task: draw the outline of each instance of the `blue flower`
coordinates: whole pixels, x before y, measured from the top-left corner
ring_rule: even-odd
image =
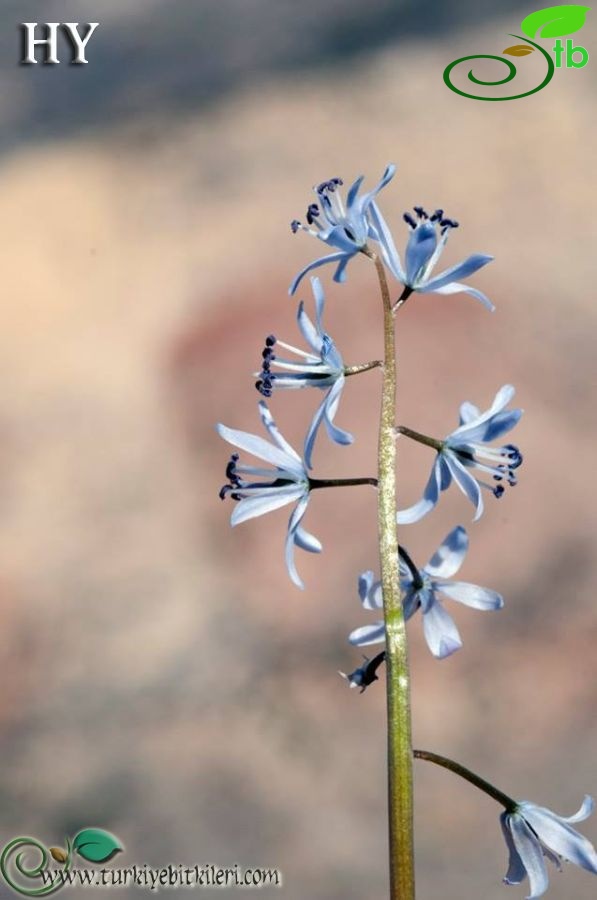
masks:
[[[378,680],[377,670],[381,664],[385,659],[385,651],[383,651],[372,659],[365,656],[363,664],[355,669],[352,673],[348,674],[340,671],[339,674],[347,681],[350,688],[360,687],[360,693],[363,693],[374,681]]]
[[[424,635],[430,651],[436,658],[443,659],[458,650],[463,645],[456,625],[443,606],[440,595],[480,610],[497,610],[503,606],[503,597],[494,591],[471,583],[448,580],[460,569],[468,548],[468,538],[465,528],[458,526],[450,532],[427,564],[421,569],[416,568],[406,551],[401,547],[400,572],[400,581],[403,594],[403,609],[405,620],[409,620],[419,608],[422,614]],[[372,571],[366,571],[359,577],[359,594],[364,608],[368,610],[382,610],[383,606],[381,582],[375,581]],[[356,629],[349,636],[350,643],[360,647],[385,641],[385,627],[383,619]]]
[[[526,900],[535,900],[543,895],[548,887],[548,878],[544,857],[550,860],[561,870],[561,859],[571,862],[597,875],[597,854],[591,843],[570,825],[585,820],[593,813],[594,804],[591,796],[585,796],[582,806],[576,814],[570,817],[559,816],[550,810],[525,801],[517,804],[515,810],[502,813],[500,820],[504,836],[509,852],[509,869],[503,881],[508,885],[519,884],[528,876],[530,884],[530,893]]]
[[[321,553],[321,543],[300,526],[309,501],[310,489],[309,477],[304,463],[296,452],[279,432],[266,404],[260,401],[259,408],[262,422],[271,438],[271,442],[247,432],[231,429],[221,424],[217,425],[219,435],[234,446],[266,462],[273,468],[238,465],[239,455],[234,452],[226,468],[227,484],[222,487],[219,495],[223,500],[227,495],[238,502],[231,516],[231,525],[236,525],[292,503],[297,503],[289,519],[285,548],[286,565],[291,579],[300,589],[304,587],[296,569],[294,558],[295,545],[309,552]]]
[[[391,251],[383,249],[387,241],[391,239],[387,226],[374,198],[394,177],[396,166],[388,165],[379,183],[370,191],[362,195],[358,194],[364,177],[359,176],[348,192],[345,205],[338,189],[344,184],[340,178],[333,178],[320,184],[315,190],[317,201],[309,205],[306,215],[307,226],[295,219],[290,225],[294,233],[301,229],[316,237],[335,251],[330,254],[319,258],[306,266],[292,282],[289,293],[294,294],[302,278],[310,271],[328,263],[336,263],[335,282],[344,282],[346,278],[346,267],[351,258],[366,248],[369,239],[381,243],[385,259]]]
[[[404,218],[411,229],[405,253],[405,268],[388,230],[384,230],[385,238],[382,244],[382,250],[385,263],[396,278],[406,288],[402,301],[413,292],[447,294],[466,292],[482,302],[491,312],[495,307],[482,292],[459,281],[473,274],[494,258],[485,254],[473,254],[463,261],[434,276],[432,275],[447,242],[451,229],[457,228],[459,223],[444,216],[443,210],[438,209],[430,217],[422,207],[414,207],[417,220],[409,213],[404,213]],[[377,209],[372,209],[370,217],[374,228],[380,231],[384,229],[384,223],[376,219]]]
[[[345,368],[342,358],[333,341],[323,330],[322,322],[325,300],[323,289],[318,278],[311,278],[316,307],[316,320],[314,325],[305,311],[303,301],[299,304],[297,318],[299,328],[310,350],[306,352],[286,343],[279,341],[272,335],[267,338],[262,355],[262,368],[255,386],[264,396],[270,397],[274,389],[296,389],[311,387],[327,390],[326,394],[315,414],[306,436],[304,444],[304,457],[307,468],[311,470],[313,448],[319,428],[323,423],[330,439],[341,446],[353,443],[353,435],[335,426],[334,421],[345,382]],[[278,345],[299,357],[300,361],[282,359],[273,351]],[[272,373],[272,365],[291,374]]]
[[[476,508],[475,521],[482,515],[484,506],[481,488],[488,490],[496,497],[501,497],[505,491],[504,478],[511,487],[517,484],[515,470],[522,464],[523,458],[516,445],[510,444],[495,448],[487,445],[512,429],[521,419],[522,409],[505,410],[516,390],[510,385],[504,385],[497,393],[491,407],[482,413],[473,403],[464,402],[460,409],[460,425],[442,441],[435,441],[403,427],[397,428],[400,433],[434,446],[438,452],[422,499],[412,506],[397,513],[398,524],[408,524],[419,521],[433,509],[438,501],[440,492],[446,490],[453,480]],[[492,485],[476,477],[471,470],[490,475],[497,484]]]

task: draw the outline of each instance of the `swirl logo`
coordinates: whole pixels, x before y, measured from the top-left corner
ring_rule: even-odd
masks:
[[[569,38],[563,43],[561,38],[579,31],[583,26],[590,7],[567,4],[545,8],[532,13],[522,20],[521,27],[522,35],[508,35],[524,43],[516,43],[502,51],[502,55],[478,54],[465,56],[451,62],[443,71],[443,80],[448,88],[461,96],[471,99],[493,102],[520,99],[541,91],[551,81],[556,68],[582,68],[588,63],[589,53],[584,47],[577,45]],[[516,64],[503,56],[526,57],[538,50],[546,62],[546,72],[544,78],[536,87],[506,96],[485,96],[471,93],[456,86],[452,80],[453,70],[462,63],[483,59],[496,60],[507,67],[507,73],[502,79],[484,80],[475,76],[471,68],[468,72],[468,80],[474,84],[486,87],[493,87],[509,83],[517,76]],[[535,42],[533,38],[557,38],[551,52]]]
[[[112,859],[117,852],[123,849],[117,838],[109,832],[96,828],[86,828],[79,832],[72,841],[66,837],[66,849],[55,847],[47,848],[39,840],[29,837],[18,837],[9,842],[4,848],[0,856],[0,871],[5,881],[15,892],[28,897],[40,897],[53,894],[69,882],[65,875],[72,868],[74,852],[88,862],[103,863]],[[52,865],[52,861],[59,866]]]

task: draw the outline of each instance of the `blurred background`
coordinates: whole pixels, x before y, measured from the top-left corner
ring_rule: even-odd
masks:
[[[533,5],[462,0],[435,4],[381,0],[302,0],[169,0],[70,0],[5,0],[0,15],[0,164],[2,301],[0,423],[0,662],[0,803],[3,843],[24,833],[58,846],[87,824],[113,830],[127,846],[118,865],[188,863],[279,867],[285,887],[262,894],[297,900],[382,900],[387,897],[383,685],[357,695],[337,675],[360,661],[346,634],[367,621],[355,590],[360,570],[376,569],[375,496],[367,487],[316,494],[305,523],[325,544],[321,557],[298,553],[305,592],[290,584],[282,561],[287,509],[231,531],[231,504],[217,500],[229,449],[215,434],[214,422],[258,431],[253,377],[266,333],[299,343],[287,286],[298,268],[320,253],[321,245],[288,229],[290,219],[303,217],[312,185],[330,176],[376,180],[389,160],[400,168],[380,202],[400,246],[407,236],[401,213],[415,204],[443,208],[461,223],[442,260],[450,265],[472,252],[491,252],[497,260],[472,279],[497,303],[494,317],[466,295],[413,297],[399,315],[399,422],[440,437],[452,429],[464,398],[486,409],[500,385],[512,381],[526,414],[514,438],[526,454],[519,484],[470,528],[471,548],[460,577],[498,589],[507,598],[504,611],[482,614],[451,604],[465,647],[443,663],[433,660],[423,642],[419,617],[410,623],[415,744],[453,756],[513,795],[570,815],[596,785],[596,619],[595,356],[595,59],[584,70],[559,69],[548,88],[520,102],[484,103],[463,99],[444,87],[442,69],[460,55],[504,50]],[[418,897],[523,897],[526,889],[501,885],[507,858],[494,802],[443,770],[416,763]],[[326,325],[350,364],[380,356],[380,303],[368,260],[352,263],[347,286],[333,287],[328,269]],[[357,438],[348,451],[321,439],[314,459],[319,477],[374,474],[379,372],[349,380],[337,420]],[[101,21],[88,46],[88,66],[19,66],[18,22],[41,21]],[[435,514],[402,535],[421,566],[455,523],[470,524],[471,508],[456,490],[447,493]],[[284,433],[299,445],[317,396],[276,394],[270,404]],[[424,447],[400,445],[400,506],[419,497],[432,460]],[[552,876],[550,898],[594,898],[593,878],[573,867]],[[593,52],[597,28],[593,13],[575,39]],[[584,832],[595,841],[597,825],[590,819]]]

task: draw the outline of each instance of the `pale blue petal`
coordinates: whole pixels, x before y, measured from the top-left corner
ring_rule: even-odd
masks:
[[[406,277],[399,253],[395,245],[392,235],[376,202],[372,201],[369,208],[369,216],[370,222],[375,231],[375,235],[380,245],[384,262],[398,281],[404,284]]]
[[[364,179],[364,175],[360,175],[354,182],[347,193],[347,197],[346,201],[347,211],[350,211],[355,202],[361,185]]]
[[[306,342],[317,355],[320,359],[323,343],[323,336],[318,331],[312,322],[305,310],[303,301],[300,301],[297,311],[297,320],[298,326]]]
[[[323,334],[322,321],[325,305],[325,294],[320,279],[316,276],[312,276],[311,281],[312,291],[314,296],[316,309],[316,325],[318,333],[321,335]]]
[[[262,422],[275,444],[291,459],[299,466],[302,472],[303,466],[300,456],[282,435],[279,430],[267,405],[263,400],[258,403],[260,415]]]
[[[359,575],[358,582],[358,588],[359,596],[363,605],[366,603],[369,592],[374,582],[374,574],[372,570],[367,570]]]
[[[383,608],[383,599],[381,582],[374,580],[373,572],[368,571],[361,574],[359,581],[359,594],[363,607],[368,610],[378,610]]]
[[[324,422],[329,438],[338,445],[347,446],[354,442],[354,438],[352,434],[334,425],[327,416],[324,416]]]
[[[526,869],[514,844],[509,824],[510,814],[503,812],[500,816],[500,822],[505,840],[509,853],[509,867],[503,882],[509,885],[516,885],[521,883],[526,877]]]
[[[504,604],[502,596],[495,591],[470,583],[462,582],[444,581],[440,579],[433,582],[434,589],[436,589],[451,599],[473,608],[481,610],[496,610],[502,608]]]
[[[381,581],[377,581],[373,585],[370,591],[367,600],[363,603],[364,609],[375,610],[383,609],[383,594]]]
[[[470,426],[463,436],[464,442],[490,442],[500,437],[511,430],[519,421],[523,413],[522,409],[516,408],[517,409],[507,410],[497,413],[484,423],[475,427]]]
[[[445,270],[441,273],[428,281],[421,287],[423,290],[432,292],[449,284],[468,277],[473,274],[495,258],[492,256],[481,254],[473,254],[464,261],[453,266]]]
[[[466,293],[478,300],[491,312],[495,312],[495,307],[488,297],[479,290],[459,282],[453,282],[443,287],[434,289],[433,291],[428,291],[425,285],[421,288],[423,292],[431,292],[443,295],[449,295],[457,293]]]
[[[344,283],[346,280],[346,268],[355,251],[353,253],[343,256],[338,265],[334,274],[333,279],[336,283]]]
[[[574,829],[560,817],[551,811],[528,803],[520,804],[520,811],[530,826],[537,834],[542,842],[556,854],[596,875],[597,873],[597,854],[590,841]]]
[[[469,543],[467,532],[462,526],[457,526],[447,536],[424,568],[426,573],[435,578],[450,578],[461,566],[468,549]]]
[[[482,493],[479,484],[458,459],[450,450],[445,450],[444,454],[446,461],[454,480],[460,489],[475,507],[476,511],[473,521],[477,521],[482,515],[484,508]]]
[[[288,486],[262,491],[237,502],[231,515],[231,525],[234,526],[282,507],[298,499],[304,495],[304,489],[298,486]]]
[[[345,378],[342,374],[335,382],[329,391],[326,397],[323,405],[324,409],[323,413],[326,429],[331,440],[340,445],[348,445],[354,442],[354,437],[348,432],[334,425],[333,420],[336,414],[340,398],[345,382]]]
[[[386,168],[380,180],[374,188],[369,192],[362,196],[359,209],[362,215],[366,214],[370,206],[379,192],[391,181],[394,176],[397,167],[393,164],[389,164]]]
[[[402,604],[403,606],[403,613],[405,621],[408,621],[420,607],[420,603],[417,591],[413,590],[412,587],[405,587],[403,583],[401,583],[403,590]]]
[[[515,849],[519,856],[526,871],[530,884],[530,893],[526,900],[535,900],[544,894],[548,887],[548,878],[542,850],[538,840],[522,817],[516,813],[507,817]]]
[[[310,424],[305,438],[304,447],[304,458],[307,469],[312,469],[312,455],[318,431],[322,423],[324,416],[327,399],[327,395],[322,401],[316,411]]]
[[[348,639],[351,644],[361,647],[377,643],[381,643],[385,641],[385,626],[383,620],[356,629],[351,632]]]
[[[470,433],[476,433],[477,427],[491,420],[496,414],[502,412],[511,401],[515,394],[515,389],[512,385],[506,384],[501,387],[496,394],[491,406],[486,410],[482,412],[475,418],[458,427],[455,431],[450,434],[449,438],[457,437],[461,437],[465,440],[470,439]]]
[[[423,625],[425,638],[431,652],[436,658],[443,659],[460,649],[462,644],[458,630],[450,615],[445,610],[440,602],[436,600],[423,615]]]
[[[459,423],[461,426],[469,423],[481,415],[480,410],[473,404],[465,400],[461,405],[460,410],[460,419]]]
[[[299,548],[312,553],[321,553],[323,548],[320,540],[307,531],[301,526],[297,526],[295,533],[295,543]]]
[[[407,283],[413,287],[421,275],[436,249],[437,237],[435,226],[428,222],[422,222],[410,233],[405,254]]]
[[[573,823],[586,820],[594,811],[594,799],[589,795],[585,795],[579,811],[570,817],[561,817],[566,823]]]
[[[309,497],[305,496],[299,502],[291,514],[288,525],[288,530],[285,545],[285,559],[288,572],[293,583],[299,588],[304,589],[304,585],[297,571],[294,556],[296,537],[297,530],[305,513],[307,506]]]
[[[287,470],[298,477],[302,477],[302,464],[297,464],[296,459],[274,446],[264,439],[251,433],[229,428],[219,423],[216,428],[219,435],[230,444],[255,456],[281,469]]]
[[[326,379],[321,379],[315,378],[306,374],[278,374],[276,371],[273,383],[274,389],[279,390],[285,389],[296,390],[307,388],[325,388],[331,382]]]
[[[397,524],[411,524],[419,521],[431,511],[436,505],[439,499],[440,485],[442,481],[442,466],[440,460],[440,453],[434,462],[431,474],[425,489],[424,494],[422,499],[410,507],[403,510],[399,510],[397,514]]]
[[[293,295],[304,276],[309,272],[324,265],[341,261],[348,258],[348,254],[344,251],[339,251],[320,258],[319,258],[305,266],[298,274],[293,281],[289,289],[289,294]]]
[[[320,231],[317,235],[318,239],[329,245],[337,248],[343,253],[352,256],[360,249],[353,239],[349,237],[346,231],[346,224],[343,222],[335,225],[324,231]]]

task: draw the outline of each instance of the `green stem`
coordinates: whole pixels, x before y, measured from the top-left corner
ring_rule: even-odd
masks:
[[[414,757],[432,762],[455,773],[487,794],[499,803],[504,806],[507,811],[512,812],[517,808],[517,802],[507,795],[496,788],[490,783],[460,764],[444,756],[428,751],[415,749],[413,752]]]
[[[413,440],[430,447],[439,452],[443,449],[443,442],[413,430],[405,426],[399,425],[396,429],[396,433],[403,435]]]
[[[383,364],[381,360],[374,360],[367,363],[344,367],[344,375],[349,376],[362,373],[370,370],[377,367],[381,367]]]
[[[359,485],[369,485],[378,486],[378,479],[373,477],[358,477],[356,478],[334,479],[309,479],[309,488],[312,490],[320,488],[352,486]]]
[[[412,756],[409,665],[408,652],[400,589],[398,544],[396,521],[396,365],[394,315],[383,264],[379,257],[370,252],[366,254],[375,262],[383,303],[384,339],[383,381],[378,453],[378,522],[384,614],[386,633],[386,674],[388,730],[388,777],[390,884],[390,900],[415,900],[414,870]]]

